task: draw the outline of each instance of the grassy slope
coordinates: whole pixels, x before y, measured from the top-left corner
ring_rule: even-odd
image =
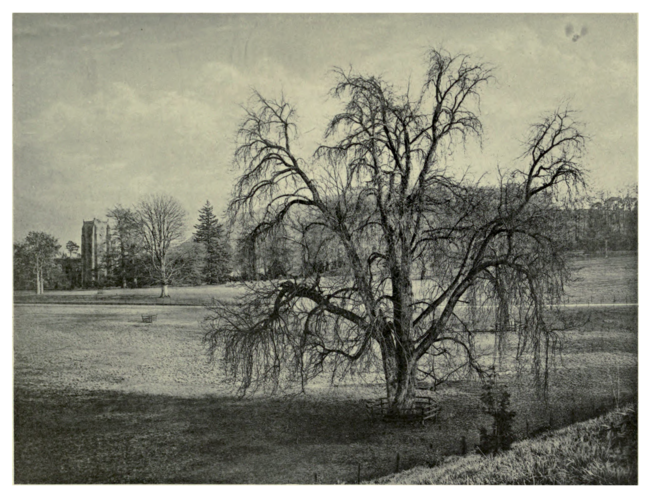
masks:
[[[510,451],[492,456],[471,455],[463,457],[455,457],[434,468],[417,468],[377,480],[379,484],[496,485],[500,484],[517,485],[537,485],[637,484],[636,410],[629,407],[588,421],[575,424],[555,432],[548,433],[540,437],[515,443]]]

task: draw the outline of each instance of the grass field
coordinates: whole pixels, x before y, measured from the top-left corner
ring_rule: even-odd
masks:
[[[99,290],[95,289],[91,290],[47,291],[42,295],[36,295],[31,291],[15,291],[14,296],[15,303],[58,303],[67,304],[71,303],[95,305],[99,304],[116,305],[145,305],[168,306],[180,305],[187,306],[202,306],[210,303],[213,298],[220,300],[236,298],[245,292],[245,286],[237,282],[223,285],[187,287],[170,287],[170,298],[160,298],[160,287],[136,288],[131,289],[111,288]]]
[[[574,270],[573,279],[567,286],[566,296],[569,303],[633,303],[638,301],[638,259],[636,255],[626,254],[619,256],[614,255],[608,258],[585,258],[573,260],[572,265]]]
[[[363,480],[393,473],[398,452],[401,469],[435,462],[440,456],[459,452],[463,435],[469,447],[478,441],[478,427],[489,422],[479,411],[477,383],[451,384],[437,392],[443,403],[443,419],[436,425],[422,426],[396,425],[365,419],[363,400],[381,395],[381,383],[335,387],[315,386],[305,395],[275,398],[260,394],[244,399],[235,398],[218,370],[208,364],[201,346],[197,310],[182,308],[166,308],[155,324],[141,324],[138,309],[109,307],[89,307],[28,306],[15,308],[15,479],[17,483],[167,482],[282,483],[311,483],[315,476],[323,483],[355,482],[360,463]],[[549,407],[526,387],[511,386],[518,433],[559,426],[595,414],[634,395],[636,388],[636,313],[630,308],[581,310],[595,322],[590,329],[567,335],[562,359],[564,364],[552,377]]]
[[[229,283],[224,285],[189,287],[170,287],[170,298],[159,299],[160,287],[130,289],[112,288],[96,290],[47,291],[42,295],[36,295],[30,291],[15,291],[14,296],[15,303],[64,303],[130,305],[128,304],[167,306],[180,305],[195,305],[200,306],[210,303],[213,298],[220,300],[236,298],[246,292],[242,283]],[[567,302],[580,304],[595,303],[637,303],[638,293],[638,260],[636,254],[626,254],[619,256],[612,256],[608,258],[574,258],[570,265],[574,268],[573,279],[567,287]]]
[[[365,400],[383,395],[383,386],[376,376],[334,387],[322,382],[310,386],[305,395],[293,394],[275,397],[261,392],[242,399],[237,398],[218,367],[208,362],[201,340],[204,309],[178,306],[156,307],[157,322],[142,324],[143,307],[108,305],[16,305],[14,317],[14,474],[16,483],[315,483],[355,482],[389,475],[399,469],[437,464],[443,456],[460,453],[463,436],[470,449],[478,440],[478,428],[490,422],[480,411],[478,382],[451,383],[435,392],[444,407],[439,423],[424,426],[392,424],[365,417]],[[510,386],[516,429],[520,437],[590,418],[634,397],[637,390],[637,315],[635,307],[585,307],[565,310],[587,324],[581,329],[564,334],[563,347],[550,381],[548,401],[536,395],[527,383],[512,379]],[[621,275],[612,278],[610,293],[618,294],[631,284]],[[210,288],[231,295],[232,287]],[[596,264],[582,274],[600,273]],[[630,271],[629,264],[618,269]]]

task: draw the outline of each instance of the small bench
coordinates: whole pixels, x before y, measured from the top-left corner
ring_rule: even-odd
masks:
[[[156,314],[152,314],[146,315],[142,314],[144,315],[141,315],[142,321],[144,323],[152,323],[157,320],[157,316]]]

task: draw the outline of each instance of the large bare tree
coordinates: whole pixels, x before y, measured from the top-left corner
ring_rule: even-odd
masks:
[[[344,257],[345,267],[332,276],[319,274],[251,285],[248,296],[237,304],[215,304],[206,337],[214,354],[220,352],[244,390],[259,381],[306,380],[324,371],[342,371],[379,363],[391,409],[397,414],[413,404],[417,380],[427,376],[438,383],[458,370],[487,371],[474,344],[476,331],[490,328],[499,338],[514,329],[518,337],[518,357],[530,359],[536,371],[545,366],[554,331],[545,314],[546,306],[559,298],[567,272],[562,247],[552,228],[559,200],[584,181],[579,160],[586,140],[570,109],[559,108],[531,127],[517,170],[499,174],[499,180],[487,185],[471,181],[460,171],[447,167],[445,158],[468,139],[481,137],[482,127],[478,114],[479,92],[493,77],[490,67],[465,56],[434,49],[428,53],[425,80],[420,89],[400,91],[381,78],[338,69],[332,95],[342,101],[342,110],[330,120],[324,139],[314,156],[305,161],[293,151],[297,133],[294,108],[284,100],[270,100],[256,93],[240,128],[236,162],[241,169],[229,210],[235,217],[261,218],[250,232],[255,237],[300,224],[296,237],[302,239],[312,228]]]
[[[162,194],[148,196],[137,205],[137,221],[144,251],[147,255],[147,265],[152,278],[161,285],[161,298],[169,297],[168,286],[182,268],[180,264],[175,263],[171,256],[171,250],[173,243],[181,239],[185,230],[186,212],[174,197]]]

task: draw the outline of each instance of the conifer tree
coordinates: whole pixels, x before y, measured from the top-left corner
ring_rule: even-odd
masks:
[[[199,215],[198,224],[195,225],[194,241],[203,244],[205,248],[205,254],[203,270],[203,280],[208,284],[212,284],[224,282],[228,271],[229,257],[223,227],[213,212],[213,207],[208,200],[206,203],[199,211]]]

